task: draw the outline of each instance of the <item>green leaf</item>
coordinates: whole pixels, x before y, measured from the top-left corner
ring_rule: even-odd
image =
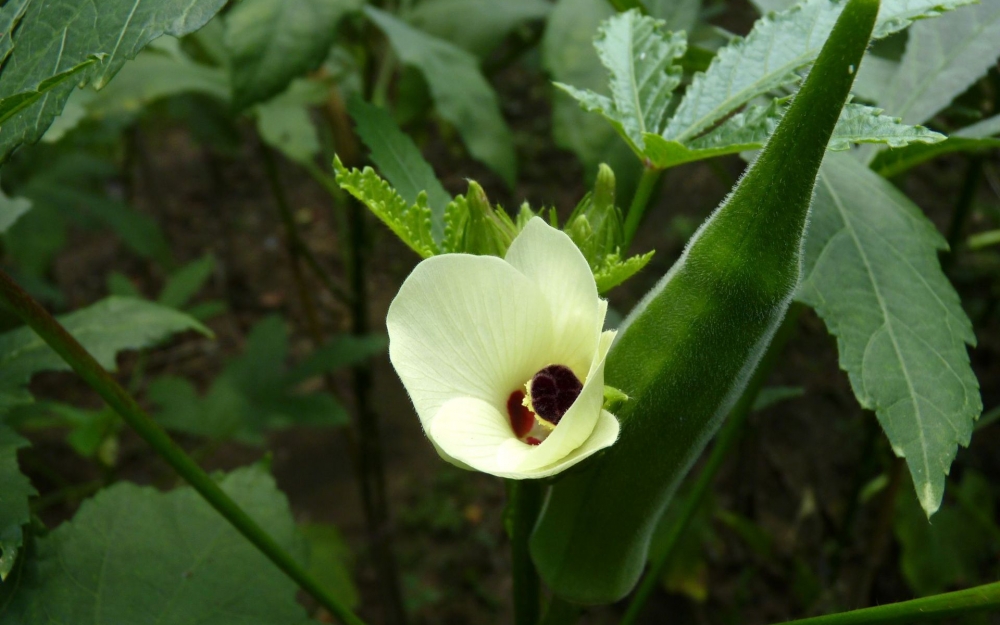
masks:
[[[502,116],[497,95],[480,71],[476,57],[449,43],[418,30],[387,13],[368,5],[364,12],[386,36],[403,63],[413,66],[421,72],[428,83],[438,114],[457,129],[472,156],[484,163],[503,178],[509,186],[513,185],[516,173],[516,157],[511,132]]]
[[[605,384],[619,389],[631,398],[616,414],[621,426],[619,440],[596,459],[554,483],[530,541],[532,557],[543,580],[559,596],[580,604],[616,602],[629,592],[643,571],[652,532],[676,489],[740,395],[786,313],[800,273],[800,253],[816,176],[829,140],[853,82],[850,64],[857,66],[867,46],[878,8],[878,0],[849,0],[804,85],[767,145],[731,194],[694,235],[681,258],[625,320],[608,355]]]
[[[594,41],[600,60],[610,73],[610,99],[594,92],[583,92],[565,85],[557,85],[581,102],[585,109],[601,113],[626,139],[637,154],[643,154],[643,135],[647,133],[658,134],[663,130],[664,117],[674,90],[679,84],[684,71],[674,63],[686,50],[685,34],[662,31],[665,22],[642,16],[636,9],[612,17],[602,24]]]
[[[980,571],[985,564],[995,560],[999,544],[997,539],[998,531],[993,521],[995,505],[991,484],[981,475],[971,470],[966,470],[955,492],[958,500],[957,505],[946,505],[929,523],[913,493],[903,493],[899,498],[894,519],[894,530],[900,546],[900,569],[907,583],[917,596],[926,596],[976,584],[980,581]]]
[[[66,85],[69,81],[91,67],[94,63],[94,59],[89,59],[71,68],[44,80],[35,88],[18,93],[6,95],[0,99],[0,127],[17,114],[31,107],[56,88]]]
[[[448,41],[481,58],[485,57],[502,42],[505,36],[523,22],[545,18],[553,6],[543,0],[508,0],[501,2],[490,0],[423,0],[407,14],[407,20],[415,26],[434,36]]]
[[[230,55],[235,109],[241,110],[253,104],[267,100],[281,92],[295,79],[317,68],[326,57],[336,36],[337,25],[343,16],[360,8],[361,4],[358,0],[297,0],[293,3],[282,0],[243,0],[226,15],[225,45]]]
[[[420,256],[426,258],[440,252],[432,234],[432,212],[427,203],[426,193],[420,193],[415,203],[411,204],[402,198],[389,183],[383,180],[369,167],[348,170],[341,162],[339,157],[335,157],[334,164],[336,180],[341,187],[364,204],[404,242]]]
[[[751,410],[755,412],[763,410],[775,404],[788,400],[804,396],[806,390],[801,387],[775,386],[762,388],[753,403]]]
[[[182,36],[201,27],[224,5],[225,0],[110,0],[99,3],[70,0],[52,0],[48,2],[30,2],[13,35],[13,49],[3,66],[0,84],[0,99],[37,89],[47,80],[75,68],[95,58],[100,60],[80,74],[81,82],[90,81],[100,90],[119,71],[127,59],[132,58],[149,42],[164,34]],[[0,127],[0,162],[5,161],[20,144],[36,142],[64,107],[76,81],[66,81],[53,88],[34,104],[13,117]]]
[[[710,132],[691,141],[687,145],[655,135],[646,135],[646,156],[657,167],[666,168],[693,161],[760,148],[777,126],[785,110],[784,99],[775,99],[768,106],[754,105],[731,117]],[[922,127],[902,124],[899,118],[882,115],[882,109],[851,103],[843,109],[828,146],[829,150],[847,150],[852,144],[869,143],[881,143],[896,147],[906,146],[912,143],[933,144],[945,141],[945,136]]]
[[[686,143],[754,98],[798,80],[798,72],[814,60],[844,5],[827,0],[807,0],[792,8],[760,19],[745,39],[739,40],[720,50],[707,71],[696,75],[663,134],[665,138]],[[972,0],[884,0],[873,37],[878,38],[902,29],[915,20],[968,4]],[[901,114],[896,109],[886,106],[890,113]]]
[[[206,328],[188,315],[150,302],[129,298],[110,297],[84,309],[59,317],[60,323],[107,369],[116,370],[115,356],[120,351],[153,346],[176,333],[192,330],[210,334]],[[24,387],[35,373],[43,371],[67,371],[70,367],[29,328],[23,327],[0,335],[0,412],[15,405],[32,401],[31,396]]]
[[[258,133],[264,142],[280,151],[293,161],[301,163],[310,163],[320,151],[320,143],[317,131],[310,116],[309,106],[324,101],[327,96],[327,89],[322,84],[304,79],[294,81],[288,90],[265,103],[258,105],[255,109]]]
[[[923,123],[945,107],[995,64],[1000,53],[1000,0],[984,0],[981,4],[967,7],[938,19],[915,23],[909,31],[906,51],[891,82],[885,84],[877,103],[894,115],[899,115],[906,123]]]
[[[901,174],[915,166],[941,155],[957,152],[980,152],[993,149],[1000,148],[1000,138],[969,138],[953,135],[941,142],[933,144],[914,144],[898,149],[879,151],[869,166],[883,177],[889,178]]]
[[[288,343],[287,329],[284,320],[277,316],[269,316],[252,327],[242,356],[230,360],[204,397],[200,397],[192,384],[180,378],[168,377],[159,378],[150,385],[149,397],[160,409],[156,418],[166,428],[219,440],[233,437],[251,444],[262,444],[264,432],[294,425],[344,425],[347,421],[347,414],[343,407],[328,393],[298,393],[295,388],[300,382],[326,371],[321,363],[330,364],[334,356],[328,351],[292,373],[287,371]],[[366,346],[351,343],[339,346],[347,352],[353,347],[356,353],[336,353],[349,363],[354,357],[361,358]]]
[[[606,0],[558,0],[549,18],[541,45],[543,65],[556,81],[600,94],[608,94],[607,74],[598,57],[592,43],[595,33],[605,19],[614,15],[615,11]],[[611,152],[624,162],[633,163],[634,157],[612,128],[597,116],[588,114],[568,95],[560,91],[553,97],[553,131],[556,144],[574,152],[587,168],[595,170],[600,162],[609,162],[620,176],[624,171],[611,156]]]
[[[299,530],[306,540],[308,548],[308,571],[319,584],[329,591],[333,598],[344,605],[353,608],[357,606],[360,600],[359,593],[352,578],[353,558],[350,548],[337,528],[333,525],[315,524],[300,525]]]
[[[152,103],[165,98],[185,93],[199,93],[228,103],[230,96],[228,77],[223,69],[199,64],[182,55],[168,55],[147,50],[139,54],[134,61],[125,65],[113,83],[91,97],[84,108],[89,115],[99,119],[112,118],[120,124],[127,124]]]
[[[665,21],[665,30],[672,31],[685,31],[689,34],[696,25],[701,6],[701,0],[645,0],[644,4],[652,17]]]
[[[12,36],[15,29],[23,16],[28,4],[30,0],[10,0],[0,8],[0,68],[13,48]]]
[[[296,600],[297,586],[188,486],[167,493],[123,482],[98,493],[94,498],[85,502],[73,519],[37,541],[37,560],[28,564],[5,610],[0,607],[0,619],[27,625],[128,623],[132,625],[175,625],[198,622],[220,625],[286,625],[306,622],[306,613]],[[221,479],[220,486],[284,548],[302,560],[304,549],[285,496],[276,487],[274,479],[259,467],[239,469]]]
[[[4,233],[23,215],[31,209],[32,203],[29,199],[22,197],[8,197],[0,188],[0,234]]]
[[[17,450],[28,445],[27,441],[20,437],[7,427],[0,425],[0,500],[0,585],[5,580],[12,569],[23,540],[22,528],[31,518],[27,499],[38,494],[30,482],[20,471],[17,459]]]
[[[414,205],[420,192],[426,193],[432,216],[432,230],[435,241],[440,244],[443,239],[445,227],[444,220],[446,207],[453,199],[443,187],[432,169],[410,137],[401,131],[392,118],[385,110],[367,103],[355,95],[348,100],[348,111],[355,122],[358,135],[369,149],[372,162],[406,202]]]
[[[860,405],[875,412],[897,455],[906,458],[922,506],[929,516],[939,508],[947,476],[958,445],[969,444],[973,423],[982,411],[978,382],[970,366],[966,345],[976,344],[972,326],[961,307],[958,296],[940,268],[936,251],[947,249],[945,240],[912,202],[889,183],[849,155],[830,154],[821,170],[805,248],[803,278],[797,298],[814,308],[837,338],[841,367],[847,372]]]
[[[171,308],[180,309],[187,305],[190,301],[202,288],[212,274],[215,268],[215,259],[210,253],[203,257],[182,267],[169,276],[158,298],[158,303]]]

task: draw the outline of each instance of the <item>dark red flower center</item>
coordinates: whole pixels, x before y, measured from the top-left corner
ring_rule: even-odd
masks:
[[[530,432],[535,422],[534,416],[530,410],[522,404],[526,394],[521,390],[515,390],[509,397],[507,401],[507,409],[510,419],[512,428],[518,439],[522,438]]]
[[[561,419],[573,404],[582,390],[583,384],[569,368],[563,365],[550,365],[537,372],[528,385],[530,391],[532,408],[537,416],[555,427]]]

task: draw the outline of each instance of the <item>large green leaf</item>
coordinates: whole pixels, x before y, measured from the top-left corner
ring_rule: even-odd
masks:
[[[17,459],[17,450],[28,445],[27,441],[20,437],[7,427],[0,425],[0,494],[0,559],[0,584],[5,580],[13,567],[23,540],[22,526],[28,522],[30,517],[28,498],[37,494],[28,479],[20,472]]]
[[[94,58],[101,60],[81,75],[97,88],[103,87],[121,68],[127,59],[134,58],[146,44],[163,34],[182,36],[200,28],[223,6],[226,0],[108,0],[99,3],[74,0],[30,1],[13,36],[13,48],[0,74],[0,98],[36,89],[46,80],[76,67]],[[66,81],[54,88],[31,106],[16,115],[0,128],[0,161],[5,160],[20,144],[36,142],[64,107],[74,87],[74,81]]]
[[[259,322],[252,328],[242,355],[228,362],[204,397],[199,396],[192,384],[186,380],[169,376],[157,379],[150,385],[149,396],[160,408],[156,418],[167,428],[219,440],[234,437],[250,444],[261,444],[266,431],[297,425],[343,425],[347,423],[347,412],[334,397],[325,392],[303,393],[296,392],[295,386],[306,379],[328,372],[339,364],[328,352],[325,359],[313,360],[308,376],[296,369],[294,377],[286,365],[289,350],[287,330],[284,319],[272,315]],[[339,343],[341,349],[358,352],[358,346],[351,343]],[[344,354],[341,363],[352,363],[351,354]],[[362,357],[372,354],[361,350]]]
[[[939,508],[947,476],[958,445],[967,445],[982,407],[977,380],[971,368],[966,346],[976,343],[971,324],[963,311],[957,294],[941,270],[936,251],[948,248],[945,240],[910,200],[888,182],[847,154],[829,154],[821,170],[805,248],[804,275],[797,298],[813,307],[837,338],[841,368],[846,370],[860,405],[875,411],[897,455],[906,458],[922,506],[929,515]]]
[[[22,92],[6,95],[0,99],[0,128],[19,113],[31,107],[39,101],[47,97],[49,93],[58,88],[69,84],[71,80],[78,79],[83,72],[90,69],[94,63],[93,58],[44,80],[36,87]]]
[[[113,623],[136,625],[177,625],[195,623],[219,625],[294,625],[306,622],[306,613],[297,601],[295,584],[188,486],[164,494],[151,487],[122,483],[104,490],[82,505],[75,517],[37,541],[37,560],[28,563],[6,604],[0,600],[0,620],[23,625],[103,625]],[[238,470],[221,479],[220,487],[284,548],[299,559],[304,559],[304,547],[285,497],[276,487],[274,479],[259,466]]]
[[[936,19],[916,23],[909,30],[906,51],[891,82],[884,85],[884,90],[877,102],[891,114],[900,116],[906,123],[922,123],[934,116],[995,64],[1000,53],[1000,0],[982,0],[980,4],[967,7]]]
[[[10,0],[0,8],[0,65],[1,67],[13,48],[12,34],[16,26],[26,11],[29,0]]]
[[[476,57],[450,43],[427,34],[380,10],[368,5],[364,12],[385,34],[403,63],[417,68],[423,75],[429,86],[438,114],[457,129],[472,156],[486,164],[503,178],[509,185],[513,185],[516,173],[516,156],[511,132],[502,117],[497,95],[480,71]]]
[[[747,37],[721,49],[706,72],[696,75],[664,132],[666,138],[684,143],[695,137],[754,98],[782,86],[798,80],[800,70],[814,60],[844,5],[830,0],[806,0],[793,8],[761,18]],[[877,38],[902,29],[914,20],[967,4],[973,0],[884,0],[873,36]],[[886,106],[890,114],[901,113]]]
[[[817,173],[854,78],[849,66],[859,64],[877,15],[878,0],[849,0],[804,85],[764,149],[731,194],[694,235],[682,257],[627,317],[608,355],[605,381],[631,398],[615,413],[621,425],[619,440],[595,460],[559,480],[552,487],[530,541],[531,552],[540,575],[555,594],[579,603],[615,602],[629,592],[641,574],[655,525],[683,478],[740,395],[784,317],[800,274],[802,243]]]
[[[957,152],[980,152],[1000,148],[1000,138],[969,138],[953,134],[944,141],[933,144],[913,144],[899,149],[881,150],[871,162],[870,167],[882,176],[889,178],[900,174],[919,164],[941,155]]]
[[[543,0],[507,0],[500,2],[493,0],[423,0],[407,14],[407,21],[436,37],[449,41],[481,58],[486,56],[501,43],[506,34],[525,21],[545,18],[552,8],[551,4]]]
[[[684,33],[663,32],[665,22],[641,15],[638,10],[631,10],[612,17],[602,24],[594,40],[594,46],[603,65],[607,68],[610,78],[610,98],[591,91],[582,91],[567,85],[556,84],[579,101],[586,110],[601,113],[624,137],[636,153],[642,155],[644,148],[643,136],[648,133],[659,135],[663,128],[665,114],[674,90],[680,83],[684,71],[674,62],[685,54],[686,44]]]
[[[234,106],[238,109],[269,99],[282,91],[295,79],[318,67],[326,57],[335,38],[337,24],[346,13],[360,9],[361,2],[356,0],[243,0],[226,15],[225,45],[229,52],[232,76]]]
[[[99,118],[115,118],[121,124],[128,123],[145,108],[157,100],[185,93],[200,93],[228,103],[230,96],[228,77],[223,69],[196,63],[183,55],[170,55],[152,51],[144,51],[122,69],[115,81],[93,96],[86,104],[86,110],[89,115]]]
[[[651,134],[645,135],[646,149],[645,155],[656,167],[665,168],[692,161],[761,148],[775,129],[785,111],[782,101],[774,100],[769,106],[755,105],[734,115],[708,133],[691,141],[686,145]],[[917,144],[922,146],[944,142],[945,136],[920,126],[909,126],[901,123],[901,119],[883,115],[881,109],[851,103],[843,109],[828,146],[830,150],[840,151],[849,149],[853,144],[880,143],[895,147]]]
[[[404,200],[410,204],[415,204],[420,193],[425,192],[432,217],[432,230],[436,241],[440,244],[444,235],[444,212],[452,197],[443,187],[432,169],[410,137],[401,131],[388,113],[381,108],[368,104],[358,97],[352,97],[348,102],[348,110],[355,122],[358,135],[369,149],[371,160]]]
[[[60,323],[108,370],[116,369],[115,355],[120,351],[150,347],[178,332],[194,330],[209,334],[207,329],[190,316],[154,303],[128,298],[110,297],[84,309],[59,317]],[[71,368],[50,347],[29,328],[23,327],[0,335],[0,412],[15,405],[32,401],[31,396],[24,387],[35,373],[43,371],[62,371]]]

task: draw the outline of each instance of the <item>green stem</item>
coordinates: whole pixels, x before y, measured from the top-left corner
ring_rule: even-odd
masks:
[[[557,596],[553,595],[543,617],[540,625],[571,625],[577,621],[582,611],[581,607],[566,601]]]
[[[739,439],[748,416],[761,389],[769,376],[783,349],[793,334],[802,306],[797,304],[790,309],[748,385],[729,415],[725,424],[717,437],[716,442],[689,495],[683,502],[678,518],[669,529],[664,548],[656,561],[652,564],[635,593],[619,625],[631,625],[636,622],[649,598],[658,585],[677,547],[711,487],[717,473]]]
[[[529,538],[541,508],[543,497],[543,487],[535,480],[508,480],[508,504],[511,513],[510,522],[511,557],[512,563],[515,625],[537,625],[539,616],[540,606],[539,577],[531,558],[528,544]]]
[[[964,590],[941,594],[908,601],[815,617],[786,622],[782,625],[881,625],[895,623],[914,623],[932,621],[979,612],[1000,609],[1000,581]]]
[[[306,572],[304,568],[223,491],[217,483],[189,457],[92,356],[52,316],[5,273],[0,269],[0,298],[55,351],[92,388],[172,467],[215,509],[280,569],[340,620],[349,625],[365,625],[362,621],[332,596]]]
[[[627,214],[624,226],[624,236],[622,248],[622,253],[627,252],[640,225],[646,210],[649,201],[662,175],[664,170],[647,166],[644,169],[631,204]]]
[[[954,263],[961,241],[961,237],[968,219],[982,175],[983,167],[983,157],[972,157],[970,160],[949,228],[947,239],[950,248],[947,254],[942,259],[943,270],[948,271]]]

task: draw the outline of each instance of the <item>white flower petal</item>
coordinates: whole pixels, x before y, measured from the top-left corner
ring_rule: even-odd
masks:
[[[459,397],[473,397],[498,408],[504,406],[510,393],[519,388],[540,369],[549,364],[552,353],[552,318],[545,300],[534,283],[503,260],[493,257],[450,254],[430,258],[420,263],[405,281],[390,307],[387,317],[390,359],[407,390],[426,431],[430,432],[430,422],[447,401]]]
[[[576,400],[550,434],[540,445],[532,446],[513,438],[503,442],[499,449],[499,463],[502,470],[518,472],[531,471],[550,465],[569,455],[591,437],[602,411],[604,399],[604,366],[605,358],[615,335],[614,330],[600,334],[598,347],[593,357],[593,362],[588,368],[591,372]]]
[[[583,444],[568,455],[554,463],[536,470],[522,472],[514,475],[507,476],[516,479],[534,479],[547,477],[561,472],[584,460],[597,452],[610,446],[616,442],[619,434],[620,426],[616,417],[608,411],[603,410],[591,435]]]
[[[497,461],[498,457],[497,451],[505,441],[516,440],[506,417],[494,405],[475,398],[455,398],[445,403],[433,418],[429,433],[439,451],[447,454],[446,459],[452,458],[477,470],[497,475],[506,476]]]
[[[592,272],[587,261],[568,235],[548,225],[540,218],[534,217],[512,243],[506,255],[506,261],[534,282],[548,302],[553,315],[554,337],[551,364],[562,364],[568,366],[581,378],[585,377],[597,344],[595,328],[599,331],[603,324],[603,311]]]

